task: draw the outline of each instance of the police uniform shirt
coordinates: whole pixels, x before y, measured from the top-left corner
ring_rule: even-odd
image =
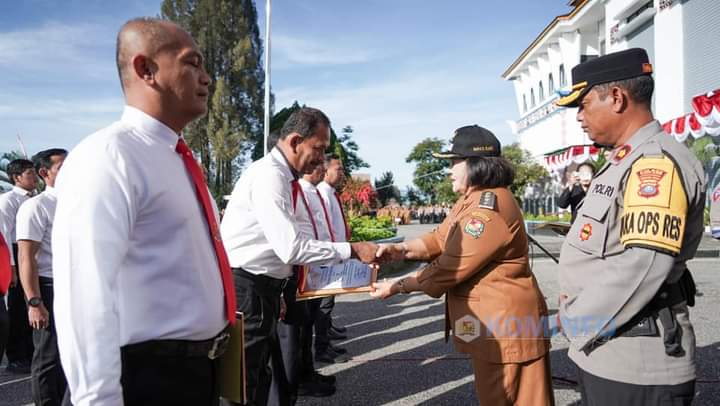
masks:
[[[560,275],[561,293],[569,296],[560,306],[564,334],[571,340],[569,356],[581,369],[602,378],[640,385],[669,385],[682,383],[695,379],[694,358],[694,335],[684,302],[672,308],[682,329],[682,345],[686,355],[679,357],[666,356],[663,343],[662,326],[657,322],[661,334],[656,337],[617,337],[588,352],[600,334],[608,334],[627,322],[649,303],[664,282],[672,283],[677,281],[686,267],[685,262],[694,256],[703,232],[704,173],[701,165],[686,147],[665,134],[657,122],[653,121],[637,131],[625,146],[616,148],[608,163],[595,175],[561,250]]]
[[[16,219],[16,234],[17,240],[27,240],[40,243],[36,258],[38,276],[49,278],[53,278],[52,267],[52,247],[51,242],[53,222],[57,200],[54,188],[47,185],[45,190],[37,196],[31,198],[22,205],[18,211]]]
[[[292,183],[295,177],[286,159],[278,148],[274,148],[268,155],[252,163],[243,173],[234,188],[227,206],[220,228],[231,266],[258,275],[264,275],[278,279],[288,278],[292,273],[292,265],[321,265],[337,263],[351,257],[350,244],[319,241],[302,231],[300,224],[310,224],[308,212],[304,209],[302,199],[297,199],[295,209],[292,200]]]
[[[323,241],[334,241],[330,227],[325,217],[326,211],[329,219],[329,213],[325,204],[315,185],[303,179],[298,179],[308,203],[310,212],[312,215],[317,231],[317,239]],[[303,227],[313,236],[312,224],[307,224]]]
[[[15,224],[17,213],[21,205],[30,198],[32,193],[18,186],[14,186],[9,192],[0,195],[0,231],[3,235],[10,253],[11,264],[15,266],[16,262],[14,257],[14,253],[12,248],[12,244],[16,243],[16,229]]]
[[[720,239],[720,182],[714,189],[711,194],[710,201],[711,206],[710,211],[710,219],[711,235],[715,238]]]
[[[179,135],[156,119],[137,109],[126,105],[121,120],[89,136],[70,152],[57,179],[56,188],[58,200],[52,238],[55,303],[58,342],[63,368],[66,373],[74,405],[122,405],[120,347],[128,344],[161,339],[204,340],[214,337],[226,326],[223,288],[219,269],[203,208],[197,197],[193,182],[176,148]]]
[[[346,241],[346,225],[342,210],[336,196],[336,190],[329,184],[323,181],[318,184],[317,188],[320,192],[323,198],[327,208],[331,223],[331,225],[336,241],[341,242]]]

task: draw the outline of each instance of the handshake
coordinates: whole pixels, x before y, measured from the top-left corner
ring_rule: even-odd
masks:
[[[371,242],[357,242],[350,244],[351,248],[352,257],[357,259],[367,264],[381,264],[403,260],[407,251],[406,245],[403,243],[389,244],[378,244]]]

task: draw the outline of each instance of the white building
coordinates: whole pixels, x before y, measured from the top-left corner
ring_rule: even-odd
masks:
[[[512,126],[522,146],[537,157],[575,145],[586,145],[591,143],[575,119],[576,108],[558,109],[553,103],[557,98],[556,90],[571,85],[571,70],[577,63],[611,52],[637,47],[646,49],[654,67],[655,89],[653,108],[658,121],[664,123],[693,112],[692,101],[694,97],[720,88],[720,0],[573,0],[568,4],[572,9],[568,14],[556,17],[506,70],[502,77],[513,82],[519,116]],[[587,159],[587,149],[579,156],[574,156],[572,150],[583,151],[575,147],[565,154],[561,164],[550,168],[560,174],[563,165]],[[703,125],[716,125],[720,134],[720,120]],[[704,135],[705,131],[695,131],[694,136]],[[718,102],[715,112],[720,108],[720,96],[715,98]]]

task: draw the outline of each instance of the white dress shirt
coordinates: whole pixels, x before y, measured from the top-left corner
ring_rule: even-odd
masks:
[[[215,336],[226,324],[222,281],[204,213],[182,159],[175,151],[178,135],[158,120],[133,107],[126,106],[120,120],[84,139],[67,157],[56,183],[58,201],[52,240],[55,289],[55,311],[59,350],[74,405],[122,405],[120,346],[157,339],[205,340]]]
[[[305,196],[308,202],[309,208],[316,226],[318,235],[316,239],[323,241],[333,241],[332,233],[330,228],[331,226],[326,219],[325,214],[327,208],[315,185],[301,178],[299,181]],[[314,232],[311,228],[310,233]],[[327,214],[329,220],[329,211]],[[325,210],[322,209],[325,205]]]
[[[2,233],[9,250],[12,265],[16,265],[12,244],[16,243],[16,229],[15,225],[17,213],[22,204],[29,199],[32,193],[18,186],[14,186],[9,192],[0,195],[0,233]]]
[[[38,195],[27,200],[19,209],[16,218],[16,236],[17,240],[28,240],[40,243],[36,256],[36,260],[38,276],[50,278],[53,278],[52,265],[52,246],[51,242],[53,221],[55,213],[57,198],[54,188],[46,185],[46,189]]]
[[[331,225],[336,241],[340,242],[347,241],[346,234],[346,226],[342,210],[336,196],[336,190],[330,185],[323,181],[318,184],[317,187],[325,201],[332,224]]]
[[[291,183],[295,178],[286,159],[278,148],[274,148],[268,155],[254,162],[245,170],[236,184],[229,200],[221,225],[221,234],[227,250],[231,267],[241,268],[251,273],[281,279],[291,276],[293,265],[321,265],[338,263],[349,258],[351,253],[349,244],[318,241],[300,227],[311,222],[300,198],[293,209]]]

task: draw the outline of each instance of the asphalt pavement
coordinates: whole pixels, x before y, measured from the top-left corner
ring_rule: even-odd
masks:
[[[336,324],[348,326],[348,338],[335,343],[348,349],[351,360],[345,363],[332,365],[318,364],[322,373],[337,375],[337,393],[330,398],[301,398],[297,405],[470,405],[478,404],[474,392],[471,364],[466,355],[454,352],[452,344],[443,342],[444,305],[442,300],[416,293],[409,295],[399,295],[385,301],[375,300],[364,294],[339,296],[334,313]],[[720,309],[720,258],[716,255],[710,256],[720,243],[705,239],[700,249],[709,254],[688,263],[699,289],[696,306],[690,310],[697,337],[698,384],[695,405],[720,405],[720,326],[717,309]],[[561,336],[552,339],[551,361],[555,396],[558,405],[574,405],[580,400],[575,384],[576,369],[566,356],[567,343]],[[556,264],[534,248],[532,263],[534,271],[552,312],[556,311],[556,299],[559,293]],[[0,366],[0,406],[31,405],[29,383],[26,376],[8,375]],[[556,255],[563,238],[547,234],[537,234],[538,240]],[[401,226],[399,232],[407,238],[413,238],[429,230],[433,226],[413,224],[409,226]],[[409,272],[415,264],[409,264],[401,272]]]

